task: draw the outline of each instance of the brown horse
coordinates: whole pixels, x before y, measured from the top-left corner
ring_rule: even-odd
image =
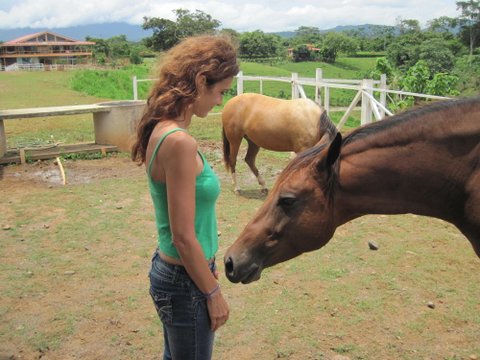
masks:
[[[476,254],[480,257],[480,98],[440,102],[405,112],[387,119],[356,129],[343,139],[339,133],[330,144],[323,144],[307,150],[291,161],[279,176],[271,192],[262,206],[234,243],[227,251],[224,259],[227,277],[233,282],[247,283],[259,279],[263,269],[292,258],[302,253],[321,248],[331,239],[337,227],[353,219],[368,214],[398,214],[411,213],[442,219],[455,225],[470,241]]]
[[[276,151],[291,151],[298,153],[314,145],[320,140],[327,142],[331,141],[337,132],[335,127],[326,114],[316,103],[308,99],[283,100],[253,93],[243,93],[229,100],[225,105],[222,115],[224,160],[227,170],[231,172],[235,193],[240,191],[236,179],[236,160],[242,139],[247,139],[248,147],[245,160],[251,170],[256,177],[262,189],[266,192],[265,182],[261,176],[255,164],[255,160],[260,148]]]

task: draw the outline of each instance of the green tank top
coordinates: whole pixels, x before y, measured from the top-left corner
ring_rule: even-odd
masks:
[[[220,192],[220,183],[217,176],[214,172],[201,152],[199,151],[201,157],[204,165],[202,171],[196,178],[195,205],[195,230],[196,236],[203,250],[206,260],[211,259],[216,253],[218,249],[218,240],[217,223],[215,205]],[[161,252],[171,257],[179,259],[180,257],[173,243],[169,220],[167,196],[167,187],[165,183],[157,182],[152,179],[150,174],[153,161],[157,154],[159,147],[167,136],[172,133],[178,131],[186,131],[181,128],[175,128],[165,133],[158,142],[154,150],[147,170],[149,187],[155,211],[156,223],[158,238],[158,246]]]

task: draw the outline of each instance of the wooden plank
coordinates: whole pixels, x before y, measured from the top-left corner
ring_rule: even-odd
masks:
[[[54,107],[46,107],[30,108],[18,109],[0,110],[0,119],[16,119],[51,116],[70,115],[87,113],[106,112],[111,112],[111,107],[109,106],[93,104],[87,105],[60,106]]]
[[[104,155],[109,152],[118,152],[118,146],[89,143],[83,143],[81,144],[76,144],[64,145],[52,148],[31,150],[24,150],[26,159],[31,160],[41,160],[52,159],[66,154],[79,153],[87,153],[100,152]],[[14,163],[21,163],[20,150],[10,150],[4,156],[0,158],[0,165],[4,165]]]

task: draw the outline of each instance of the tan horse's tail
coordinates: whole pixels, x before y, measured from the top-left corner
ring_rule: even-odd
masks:
[[[230,172],[232,171],[232,167],[230,161],[230,144],[228,138],[227,139],[225,132],[225,130],[222,126],[223,151],[224,161],[225,167],[228,172]]]
[[[318,141],[317,144],[326,143],[330,143],[335,137],[338,132],[338,130],[335,125],[331,120],[326,111],[322,111],[318,125],[318,130],[317,137]]]

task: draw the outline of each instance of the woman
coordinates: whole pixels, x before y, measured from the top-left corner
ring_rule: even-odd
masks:
[[[200,36],[185,39],[173,48],[163,57],[157,81],[150,93],[146,110],[138,125],[137,140],[132,149],[132,159],[145,165],[156,216],[158,235],[158,249],[153,257],[150,273],[150,293],[163,325],[165,346],[163,359],[210,359],[212,355],[214,332],[226,322],[229,316],[229,307],[222,294],[219,284],[214,260],[218,245],[217,225],[215,211],[215,203],[220,190],[218,179],[205,158],[198,150],[197,141],[186,131],[194,116],[205,117],[214,106],[222,103],[224,94],[231,86],[233,78],[239,71],[236,56],[236,49],[229,38],[217,36]]]

